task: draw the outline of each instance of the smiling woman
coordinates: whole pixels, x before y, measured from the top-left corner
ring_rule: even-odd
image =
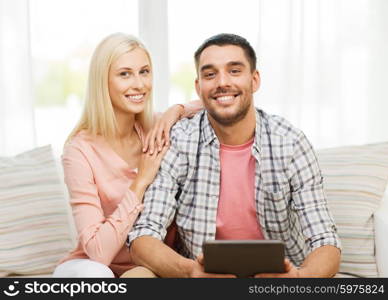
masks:
[[[125,113],[129,111],[137,113],[142,112],[147,104],[149,105],[151,91],[152,81],[151,65],[148,53],[144,50],[140,48],[136,48],[120,56],[111,66],[109,73],[109,92],[114,108]]]
[[[65,176],[78,235],[78,244],[75,250],[64,258],[54,272],[53,277],[107,277],[120,276],[125,270],[134,269],[136,276],[154,276],[152,272],[133,265],[125,243],[127,236],[143,207],[142,201],[145,190],[153,180],[159,168],[162,159],[168,148],[168,133],[172,125],[184,115],[185,111],[181,105],[173,106],[164,113],[161,118],[166,126],[159,126],[158,122],[154,124],[154,118],[152,112],[152,66],[151,59],[145,46],[135,37],[121,33],[117,33],[108,36],[98,45],[91,60],[84,112],[66,142],[62,158]],[[147,151],[146,142],[146,133],[152,141],[154,130],[158,131],[158,149],[153,151],[152,146]],[[198,105],[185,113],[191,114],[202,107]]]
[[[110,139],[115,138],[119,129],[119,135],[125,135],[127,132],[120,132],[120,128],[132,128],[133,126],[122,126],[132,123],[136,120],[140,122],[143,130],[148,131],[151,125],[152,111],[151,86],[152,85],[151,66],[151,61],[148,53],[142,43],[134,37],[118,33],[109,36],[102,41],[97,48],[94,54],[90,65],[88,86],[85,105],[85,109],[78,124],[69,136],[68,140],[82,130],[86,130],[91,134],[95,136],[99,134]],[[135,92],[144,94],[144,100],[138,106],[132,101],[128,101],[128,95]]]

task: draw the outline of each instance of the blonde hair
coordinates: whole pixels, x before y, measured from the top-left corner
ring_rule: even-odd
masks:
[[[84,109],[80,119],[75,127],[67,138],[66,143],[79,132],[85,129],[87,133],[93,136],[101,135],[106,138],[111,138],[115,137],[118,131],[117,123],[109,93],[108,82],[109,70],[112,64],[122,55],[139,47],[144,50],[149,60],[152,68],[152,63],[149,53],[145,47],[136,37],[121,33],[114,33],[102,40],[95,50],[90,63],[88,81],[85,100]],[[146,103],[143,111],[135,115],[135,119],[139,122],[145,131],[148,131],[151,126],[152,120],[152,94]]]

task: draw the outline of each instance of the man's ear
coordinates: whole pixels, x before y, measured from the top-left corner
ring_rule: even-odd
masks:
[[[252,78],[252,92],[255,93],[260,87],[261,82],[260,75],[258,70],[255,70],[252,75],[253,75]]]
[[[197,95],[200,97],[199,87],[199,83],[198,76],[195,80],[195,87]]]

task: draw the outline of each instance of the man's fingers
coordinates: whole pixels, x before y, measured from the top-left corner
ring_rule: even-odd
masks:
[[[236,275],[230,274],[222,274],[208,273],[204,273],[203,276],[203,278],[236,278]]]
[[[197,259],[198,262],[202,265],[204,265],[204,257],[202,253],[198,255],[196,259]]]
[[[236,275],[230,274],[211,274],[215,276],[211,276],[210,278],[236,278]]]
[[[260,273],[262,274],[257,274],[253,277],[256,278],[271,278],[282,277],[279,275],[283,273]]]
[[[288,260],[290,259],[285,258],[284,262],[285,270],[286,273],[292,270],[293,266],[293,264]]]

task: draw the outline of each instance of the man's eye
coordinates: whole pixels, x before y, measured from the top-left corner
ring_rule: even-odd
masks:
[[[209,78],[214,77],[215,73],[213,72],[207,72],[209,73],[205,73],[204,76],[205,78]]]
[[[233,74],[237,74],[241,72],[239,69],[232,69],[231,72]]]

